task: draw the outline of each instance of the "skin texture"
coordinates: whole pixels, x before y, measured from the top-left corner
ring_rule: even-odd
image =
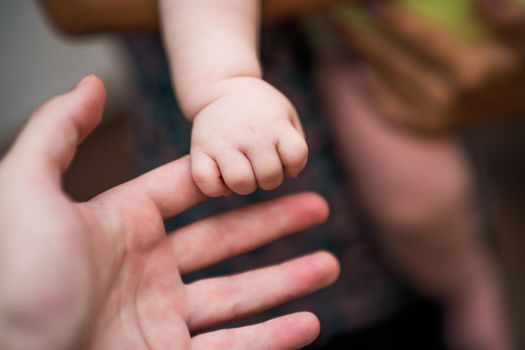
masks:
[[[75,203],[61,190],[61,176],[73,158],[76,147],[95,127],[101,119],[105,90],[99,79],[91,76],[86,78],[73,90],[46,103],[36,111],[10,151],[0,165],[0,349],[15,349],[296,349],[313,341],[319,332],[319,321],[310,313],[292,314],[248,327],[208,332],[192,337],[193,332],[263,310],[332,283],[338,275],[339,267],[334,257],[326,252],[318,252],[273,266],[226,277],[211,278],[184,285],[181,276],[250,250],[293,232],[323,221],[327,215],[327,204],[316,194],[301,194],[263,203],[200,221],[166,235],[162,219],[173,216],[206,199],[191,180],[189,158],[182,158],[108,191],[84,203]]]
[[[161,22],[178,99],[182,109],[189,120],[200,119],[194,126],[191,159],[193,177],[201,191],[209,196],[216,197],[227,194],[231,191],[241,194],[249,194],[258,187],[268,190],[279,186],[284,176],[296,177],[307,162],[307,147],[296,112],[286,97],[262,80],[257,54],[257,30],[260,20],[259,1],[231,1],[175,0],[159,2]],[[69,2],[45,0],[42,3],[56,26],[64,32],[77,34],[101,31],[149,28],[158,29],[157,3],[153,1],[135,0],[118,0],[113,2],[76,0]],[[275,20],[329,3],[316,0],[307,0],[282,2],[272,0],[264,2],[263,15],[266,20]],[[121,8],[127,8],[123,17]]]
[[[296,177],[306,164],[307,156],[307,147],[298,117],[293,107],[285,97],[270,85],[259,79],[238,79],[231,87],[230,92],[212,102],[199,113],[194,120],[191,149],[193,178],[202,191],[211,196],[221,195],[229,189],[240,194],[249,194],[259,187],[266,190],[274,189],[282,183],[284,175]]]
[[[296,111],[286,97],[263,80],[257,54],[258,25],[260,16],[258,0],[217,0],[212,2],[205,0],[160,0],[160,11],[162,22],[162,31],[172,72],[172,77],[178,101],[187,119],[193,121],[191,149],[191,164],[193,177],[200,190],[208,196],[218,197],[230,191],[243,195],[251,193],[258,187],[269,191],[280,185],[285,175],[295,177],[306,166],[307,148]]]
[[[394,265],[417,286],[426,293],[447,302],[448,310],[447,320],[451,341],[463,347],[504,349],[509,347],[498,294],[497,286],[489,257],[476,240],[476,219],[469,202],[472,179],[461,150],[453,139],[445,138],[430,141],[408,135],[377,120],[388,114],[398,125],[419,120],[428,113],[431,102],[421,104],[421,99],[406,99],[390,87],[371,78],[365,88],[361,85],[349,86],[346,67],[340,67],[325,76],[328,107],[333,110],[334,137],[339,141],[347,168],[356,180],[359,190],[382,235],[382,242]],[[99,21],[113,4],[124,1],[128,10],[141,6],[144,20],[154,0],[77,0],[73,1],[47,0],[62,29],[68,32],[90,32],[115,28]],[[410,21],[401,20],[393,23],[390,17],[389,30],[397,36],[407,37],[408,42],[427,58],[452,71],[459,81],[470,80],[471,73],[463,80],[468,67],[471,72],[476,67],[470,63],[471,54],[467,64],[455,60],[458,48],[440,32],[426,29],[423,41],[414,42],[413,33],[420,35],[424,27],[402,26]],[[522,20],[512,6],[515,0],[494,1],[477,0],[476,5],[484,17],[503,36],[523,47]],[[288,16],[297,14],[316,0],[269,0],[264,2],[263,19],[271,20],[269,13]],[[392,54],[376,57],[383,65],[382,78],[399,79],[399,67],[393,66]],[[418,75],[408,76],[406,69],[400,80],[406,88],[407,77],[411,77],[410,93],[420,94],[428,90]],[[74,17],[62,15],[68,11],[84,14],[88,4],[93,4],[93,15],[70,20]],[[450,92],[457,88],[451,81],[447,81],[446,91]],[[150,28],[158,29],[157,18],[147,24]],[[133,29],[137,24],[129,23],[123,29]],[[116,11],[112,16],[117,17],[125,12]],[[445,175],[441,171],[443,166],[449,169]],[[373,98],[372,103],[365,103],[367,98]]]

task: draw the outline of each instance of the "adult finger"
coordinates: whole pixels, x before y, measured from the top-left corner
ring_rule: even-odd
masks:
[[[167,248],[177,259],[181,273],[188,273],[209,266],[226,259],[251,250],[263,245],[276,239],[319,223],[325,220],[328,214],[328,207],[325,201],[318,194],[306,193],[281,198],[240,209],[197,222],[174,232],[166,241]],[[203,251],[202,247],[214,247]]]
[[[339,273],[339,266],[335,257],[327,252],[319,252],[280,264],[231,276],[200,280],[187,286],[187,292],[189,304],[188,327],[193,331],[266,310],[270,308],[327,286],[335,281]]]
[[[319,322],[315,315],[305,312],[288,315],[270,320],[266,322],[250,326],[232,329],[223,330],[202,334],[197,336],[192,339],[192,349],[199,350],[217,349],[240,350],[289,350],[302,348],[315,340],[319,334],[320,328]]]
[[[142,202],[146,202],[155,206],[163,218],[168,218],[176,215],[204,200],[206,197],[197,187],[192,178],[189,155],[159,167],[137,178],[116,187],[100,195],[93,200],[98,201],[108,201],[117,206],[132,202],[137,203]]]
[[[62,174],[69,165],[73,158],[78,144],[98,125],[101,119],[105,97],[105,89],[99,78],[91,75],[83,79],[74,89],[64,94],[51,99],[36,110],[16,141],[6,160],[11,161],[19,165],[18,169],[24,169],[25,174],[34,174],[40,178],[45,177],[59,185]]]

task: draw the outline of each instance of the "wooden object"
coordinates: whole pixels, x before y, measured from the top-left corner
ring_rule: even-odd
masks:
[[[377,79],[371,93],[380,106],[387,100],[397,100],[399,114],[383,113],[392,120],[412,129],[427,133],[442,132],[477,120],[497,120],[508,116],[525,115],[525,52],[520,51],[519,45],[514,45],[503,37],[507,25],[517,31],[523,29],[521,40],[525,43],[525,5],[521,5],[518,0],[510,0],[514,10],[495,15],[481,5],[484,1],[464,0],[425,0],[428,4],[435,2],[441,6],[446,2],[455,2],[458,11],[464,11],[462,16],[456,16],[456,21],[463,20],[466,28],[464,33],[459,32],[459,25],[454,28],[453,21],[439,20],[439,13],[432,15],[410,5],[414,0],[393,0],[366,6],[346,5],[333,10],[325,17],[325,21],[338,39],[340,44],[355,52],[373,66]],[[465,12],[469,3],[472,13]]]

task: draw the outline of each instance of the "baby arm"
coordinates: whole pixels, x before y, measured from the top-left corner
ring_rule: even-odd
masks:
[[[231,191],[241,194],[252,193],[258,186],[264,189],[273,189],[281,183],[284,175],[295,177],[306,164],[307,148],[296,111],[286,97],[263,80],[257,54],[257,44],[260,3],[256,0],[160,0],[161,15],[165,39],[176,92],[183,113],[193,124],[191,151],[192,174],[198,187],[208,196],[219,196]]]

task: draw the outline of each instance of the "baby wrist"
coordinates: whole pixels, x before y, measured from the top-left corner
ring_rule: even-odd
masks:
[[[223,97],[236,92],[252,88],[254,83],[265,83],[260,76],[236,76],[234,77],[230,77],[220,80],[208,85],[205,89],[194,89],[194,91],[201,91],[197,94],[189,94],[180,97],[181,108],[185,117],[188,121],[192,122],[199,113],[208,106]]]

